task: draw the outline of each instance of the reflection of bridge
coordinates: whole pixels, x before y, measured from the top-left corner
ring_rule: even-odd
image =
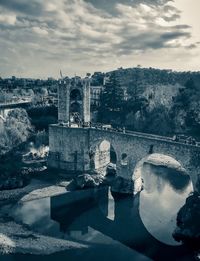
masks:
[[[141,219],[139,211],[139,197],[125,196],[120,196],[116,194],[113,194],[114,200],[114,220],[108,219],[108,188],[105,187],[97,190],[76,191],[57,196],[51,198],[51,218],[59,223],[61,231],[65,232],[76,231],[82,231],[84,234],[88,232],[88,227],[91,227],[109,237],[120,242],[125,245],[155,260],[180,260],[188,254],[188,250],[182,246],[170,246],[163,243],[154,238],[146,229]]]

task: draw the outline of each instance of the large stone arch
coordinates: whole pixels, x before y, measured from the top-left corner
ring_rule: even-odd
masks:
[[[136,191],[139,191],[141,186],[146,186],[145,181],[144,175],[143,174],[145,166],[145,165],[153,168],[155,172],[157,166],[158,167],[162,167],[169,170],[164,174],[168,173],[168,175],[163,175],[162,177],[168,181],[175,190],[181,190],[189,184],[192,180],[189,173],[187,173],[187,170],[183,167],[183,163],[177,160],[171,155],[166,155],[159,153],[152,153],[154,154],[149,154],[143,158],[139,161],[137,163],[133,171],[133,175],[132,178],[134,182]],[[158,168],[157,169],[158,171],[158,175],[160,175],[162,169]]]
[[[127,179],[135,179],[132,174],[134,169],[137,163],[144,158],[153,153],[159,153],[173,158],[177,161],[181,163],[183,167],[191,178],[192,180],[193,186],[195,186],[200,169],[200,152],[199,148],[194,146],[176,142],[157,137],[145,136],[144,137],[137,134],[131,135],[115,132],[108,130],[90,130],[90,142],[93,142],[105,139],[109,140],[113,145],[117,154],[118,161],[117,162],[117,175]],[[125,165],[121,163],[120,159],[123,154],[127,154],[127,160],[128,164]]]

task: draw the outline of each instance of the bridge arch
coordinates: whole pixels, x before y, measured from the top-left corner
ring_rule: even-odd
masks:
[[[174,189],[178,191],[184,189],[191,181],[191,179],[188,172],[186,168],[184,168],[184,163],[183,163],[179,160],[177,160],[174,156],[170,155],[167,155],[159,153],[152,153],[139,160],[136,165],[133,171],[133,175],[132,178],[136,184],[137,185],[140,179],[140,181],[142,181],[144,187],[148,187],[148,183],[147,181],[145,185],[145,180],[146,176],[142,173],[145,173],[145,165],[148,169],[150,173],[152,171],[155,175],[160,176],[167,181],[168,181],[173,188]]]
[[[91,145],[89,152],[90,162],[91,169],[105,174],[106,172],[107,167],[111,162],[114,168],[115,168],[117,161],[117,154],[115,149],[110,141],[106,139],[101,140]]]
[[[69,110],[70,122],[79,123],[82,117],[83,112],[82,111],[82,95],[80,90],[76,88],[74,89],[72,89],[70,93],[70,101]]]

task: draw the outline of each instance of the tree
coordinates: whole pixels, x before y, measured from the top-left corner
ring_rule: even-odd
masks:
[[[135,69],[129,82],[128,89],[128,94],[130,98],[130,100],[135,102],[136,101],[140,98],[143,91],[144,81],[144,74],[143,70],[139,67],[135,68]]]
[[[8,144],[8,148],[10,149],[27,140],[28,136],[29,137],[33,130],[27,113],[26,110],[22,109],[14,109],[16,110],[11,110],[8,114],[5,123],[5,130],[7,134],[8,138],[7,142]]]
[[[110,77],[105,86],[104,93],[103,91],[102,97],[104,104],[104,105],[108,110],[115,111],[119,111],[122,105],[122,104],[124,97],[124,92],[119,83],[119,81],[115,72],[113,72],[110,76]]]
[[[124,100],[124,91],[120,85],[119,82],[116,72],[112,72],[110,75],[109,79],[106,84],[105,87],[105,88],[101,95],[100,99],[100,103],[101,105],[99,109],[99,120],[105,122],[107,118],[108,122],[109,120],[109,116],[113,117],[119,116],[120,118],[120,112],[122,111]]]

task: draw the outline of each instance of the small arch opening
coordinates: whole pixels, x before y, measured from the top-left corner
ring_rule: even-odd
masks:
[[[128,155],[125,153],[124,152],[121,156],[121,165],[125,166],[128,165]]]
[[[152,154],[153,153],[154,145],[150,145],[149,152],[149,154]]]
[[[112,145],[110,147],[110,163],[115,164],[117,163],[117,156],[115,151]]]

